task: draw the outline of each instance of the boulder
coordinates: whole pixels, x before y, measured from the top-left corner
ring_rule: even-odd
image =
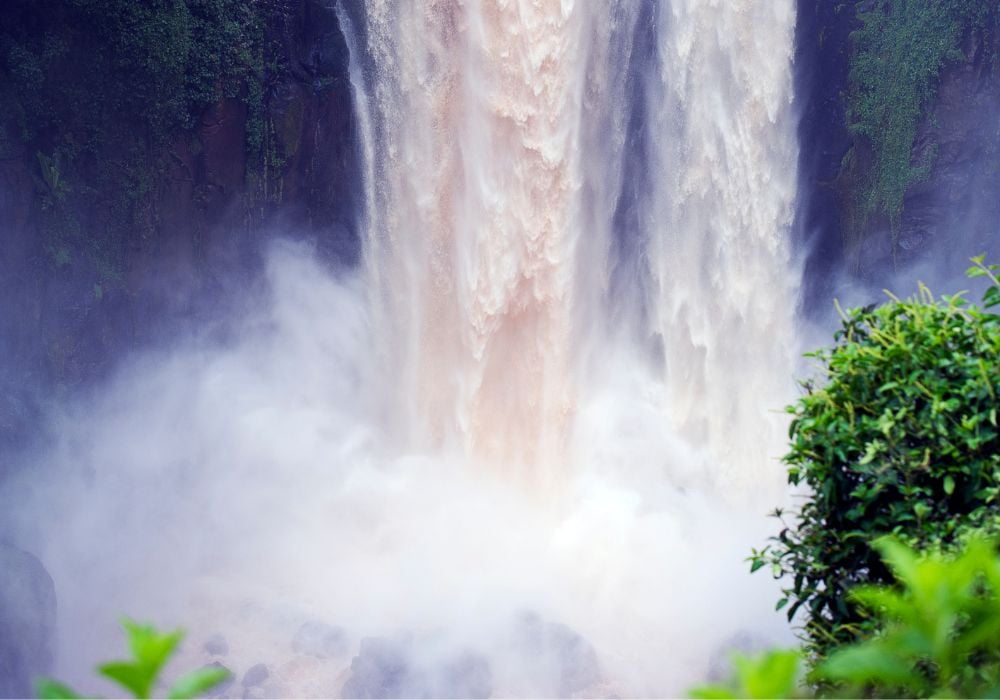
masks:
[[[206,652],[213,656],[224,656],[228,654],[229,648],[226,638],[222,635],[217,633],[211,636],[205,643],[203,647]]]
[[[463,652],[432,661],[415,659],[409,641],[383,638],[367,638],[362,640],[359,654],[352,660],[351,673],[340,694],[344,698],[489,698],[492,693],[492,675],[489,661],[483,656],[470,652]]]
[[[361,639],[359,654],[352,660],[350,676],[344,685],[341,694],[343,698],[399,698],[410,694],[405,692],[411,672],[404,643],[386,638],[377,637]]]
[[[262,663],[258,663],[247,670],[244,675],[242,681],[243,686],[247,688],[257,686],[262,686],[270,675],[269,671],[266,665]]]
[[[596,652],[591,643],[571,628],[563,624],[544,620],[537,613],[528,612],[519,616],[515,626],[514,645],[522,659],[526,675],[534,687],[532,692],[560,697],[571,697],[600,682],[600,671]]]
[[[0,570],[3,574],[0,584],[0,697],[30,697],[34,695],[33,685],[37,677],[50,673],[53,660],[56,618],[56,598],[53,580],[39,560],[31,554],[5,543],[0,543]]]

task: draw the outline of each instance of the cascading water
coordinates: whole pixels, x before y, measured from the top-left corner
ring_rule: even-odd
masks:
[[[656,290],[654,327],[664,340],[666,386],[673,426],[689,440],[710,446],[729,490],[752,490],[774,467],[767,461],[781,435],[769,413],[787,397],[794,351],[792,322],[796,287],[790,272],[790,232],[796,183],[796,150],[790,100],[792,93],[791,66],[795,12],[792,2],[715,2],[676,0],[659,20],[661,91],[652,122],[659,136],[651,164],[658,176],[649,219],[665,233],[652,238],[651,257]]]
[[[0,509],[10,538],[37,553],[53,576],[60,604],[59,675],[93,693],[91,666],[120,650],[115,622],[122,612],[191,630],[184,665],[216,662],[200,644],[216,632],[230,640],[225,662],[239,675],[258,662],[270,668],[264,689],[230,688],[228,695],[329,696],[344,692],[420,695],[676,695],[706,677],[726,647],[785,640],[788,626],[773,610],[777,587],[764,576],[748,577],[744,558],[774,530],[764,515],[783,499],[779,409],[790,396],[795,280],[787,246],[797,159],[791,117],[792,0],[425,0],[370,0],[337,6],[348,44],[367,199],[364,269],[334,277],[300,246],[278,245],[269,258],[267,297],[218,340],[211,335],[137,358],[109,386],[54,411],[49,430],[58,438],[0,491]],[[312,656],[291,641],[304,622],[337,625],[342,648]]]
[[[377,73],[364,121],[377,125],[372,158],[377,196],[370,200],[367,262],[385,310],[381,334],[397,340],[386,359],[401,379],[392,398],[407,415],[402,418],[429,445],[458,439],[473,455],[521,466],[549,462],[560,453],[573,403],[569,346],[573,240],[577,231],[578,136],[582,41],[579,14],[558,3],[485,3],[476,7],[447,2],[399,3],[378,1],[366,5],[369,46]]]
[[[666,418],[684,440],[710,449],[733,490],[752,488],[766,471],[775,433],[767,409],[780,405],[787,392],[794,292],[788,251],[797,158],[790,109],[793,2],[720,2],[681,0],[662,4],[504,1],[401,3],[384,0],[365,4],[371,77],[355,81],[361,120],[369,128],[368,268],[383,312],[381,334],[394,341],[384,361],[398,381],[389,401],[407,414],[400,417],[409,437],[426,446],[457,438],[471,454],[538,472],[560,463],[585,370],[585,338],[605,352],[607,343],[588,334],[588,324],[603,323],[615,235],[639,238],[645,269],[623,268],[649,281],[634,297],[646,308],[645,333],[659,339]],[[615,212],[623,198],[643,213],[633,230],[616,230]],[[640,154],[625,141],[636,111],[646,131]],[[634,47],[643,22],[653,24],[654,50],[645,56]],[[644,100],[630,102],[628,70],[639,74]],[[624,177],[627,157],[642,158],[647,172]]]

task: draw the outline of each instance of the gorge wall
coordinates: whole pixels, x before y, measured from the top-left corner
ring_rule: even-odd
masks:
[[[825,311],[844,282],[860,283],[877,302],[889,280],[899,280],[903,294],[917,278],[930,282],[959,281],[970,256],[986,253],[994,260],[1000,247],[1000,150],[1000,35],[996,3],[989,0],[934,3],[840,0],[799,0],[798,5],[797,46],[797,94],[801,111],[800,221],[801,247],[806,255],[803,307]],[[867,16],[871,31],[863,32]]]
[[[364,2],[321,0],[208,0],[140,5],[119,0],[85,3],[63,0],[42,7],[27,0],[7,2],[0,37],[0,92],[7,108],[0,121],[0,284],[4,307],[0,322],[0,446],[17,440],[34,421],[34,395],[51,396],[104,374],[124,351],[169,335],[180,320],[211,315],[228,291],[255,279],[259,253],[274,234],[312,239],[327,260],[351,266],[359,259],[356,217],[362,205],[358,134],[351,99],[347,45],[336,14],[338,5],[364,32]],[[963,18],[908,16],[899,7],[924,7],[896,1],[797,0],[796,90],[800,122],[799,249],[805,258],[802,309],[826,309],[845,279],[863,284],[875,299],[892,275],[958,277],[968,256],[985,252],[996,258],[1000,209],[1000,34],[993,0],[947,3]],[[897,210],[867,203],[879,145],[851,124],[860,88],[851,73],[865,49],[890,67],[912,65],[927,32],[952,42],[929,69],[929,87],[919,104],[911,146]],[[865,16],[896,17],[897,43],[865,47],[857,38]],[[891,104],[886,119],[905,113]]]
[[[226,293],[255,279],[262,249],[275,233],[313,240],[323,257],[338,264],[355,264],[359,251],[353,213],[360,188],[345,45],[333,4],[319,0],[263,0],[249,4],[220,0],[140,5],[114,0],[41,4],[17,0],[4,5],[4,28],[0,30],[0,90],[6,107],[0,121],[0,286],[4,307],[0,322],[0,446],[23,437],[34,418],[35,395],[58,395],[104,374],[124,351],[170,335],[183,320],[211,315]]]

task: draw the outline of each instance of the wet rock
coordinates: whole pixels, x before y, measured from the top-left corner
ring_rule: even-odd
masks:
[[[244,687],[262,686],[270,675],[269,671],[266,665],[262,663],[258,663],[247,670],[243,676],[242,683]]]
[[[471,652],[464,652],[432,661],[415,661],[411,652],[411,645],[405,641],[382,638],[367,638],[362,640],[359,654],[352,660],[350,677],[344,685],[341,694],[345,698],[489,698],[492,693],[492,674],[489,662],[485,657]]]
[[[292,648],[295,653],[314,657],[322,659],[339,657],[345,655],[349,649],[346,631],[342,628],[319,622],[311,621],[303,624],[294,635],[292,642]]]
[[[0,542],[0,667],[0,697],[33,697],[32,683],[35,677],[51,673],[56,617],[56,601],[54,585],[51,577],[38,559],[32,554]]]
[[[348,698],[395,698],[404,697],[410,671],[404,643],[384,638],[366,638],[361,640],[359,653],[351,662],[351,675],[343,687],[341,695]]]
[[[521,615],[516,623],[515,645],[524,659],[526,673],[532,677],[533,692],[553,694],[559,697],[569,697],[599,682],[600,672],[596,652],[591,643],[575,631],[563,624],[546,621],[533,611]]]
[[[206,641],[203,648],[209,654],[215,656],[224,656],[228,654],[229,648],[226,638],[220,634],[214,634]]]

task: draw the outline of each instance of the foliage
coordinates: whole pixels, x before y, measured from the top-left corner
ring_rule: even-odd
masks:
[[[872,623],[846,593],[857,585],[892,582],[892,574],[869,544],[880,536],[892,534],[918,546],[950,546],[969,528],[998,528],[997,506],[1000,489],[1000,436],[997,394],[1000,389],[1000,316],[991,310],[1000,305],[997,266],[986,266],[979,257],[969,275],[988,278],[989,286],[981,309],[956,295],[935,300],[924,286],[919,297],[855,310],[845,314],[833,348],[812,352],[825,374],[825,382],[804,381],[805,394],[789,410],[791,447],[784,459],[791,485],[809,487],[803,505],[768,547],[751,555],[753,571],[769,564],[775,576],[787,576],[790,583],[777,607],[786,606],[790,621],[801,608],[805,614],[805,641],[812,656],[826,656],[833,648],[872,634]]]
[[[58,0],[42,3],[31,0],[6,0],[0,32],[0,100],[4,105],[1,152],[11,152],[18,146],[38,162],[37,179],[42,204],[39,221],[50,261],[58,267],[77,260],[87,262],[96,273],[96,284],[120,282],[130,240],[148,234],[157,221],[149,203],[153,189],[170,163],[169,147],[180,133],[192,130],[207,107],[228,96],[246,101],[252,122],[262,122],[264,43],[263,9],[239,0]],[[61,189],[55,192],[49,179],[53,171],[61,174]],[[100,211],[94,220],[81,221],[79,212]],[[259,137],[248,149],[260,148]]]
[[[732,659],[735,672],[734,676],[727,685],[711,685],[699,687],[690,691],[690,695],[695,698],[718,699],[752,698],[757,699],[794,697],[799,682],[801,654],[794,650],[772,650],[754,657],[748,657],[737,654]]]
[[[177,630],[167,633],[160,633],[153,627],[125,619],[122,623],[127,633],[132,659],[109,662],[99,666],[97,670],[103,676],[119,685],[137,698],[149,698],[158,685],[160,673],[176,650],[183,637],[183,632]],[[168,691],[168,697],[177,700],[198,697],[228,678],[230,673],[222,667],[209,666],[186,674],[177,680]],[[41,679],[36,686],[40,698],[53,700],[58,699],[83,697],[64,685],[50,679]]]
[[[879,632],[869,639],[836,650],[816,667],[808,680],[824,684],[824,693],[854,697],[997,697],[1000,692],[1000,558],[996,553],[996,539],[971,538],[958,554],[935,551],[921,555],[897,539],[888,536],[877,541],[874,546],[897,579],[898,585],[874,585],[855,588],[850,597],[871,615]],[[791,650],[775,650],[754,659],[737,659],[737,677],[727,686],[707,686],[691,690],[692,697],[710,698],[759,697],[792,698],[796,691],[798,652]]]
[[[972,541],[958,557],[939,554],[923,558],[897,540],[887,537],[875,545],[900,583],[900,587],[867,586],[852,590],[851,598],[879,619],[881,631],[876,637],[834,653],[816,669],[817,676],[839,684],[849,695],[886,697],[995,697],[1000,689],[1000,564],[994,545],[983,539]]]
[[[927,102],[934,96],[940,71],[948,62],[961,58],[960,42],[966,31],[982,32],[995,25],[998,13],[996,0],[879,0],[864,4],[859,16],[863,25],[855,32],[847,120],[853,134],[866,138],[872,152],[871,164],[863,174],[858,193],[857,214],[862,220],[877,210],[888,214],[894,238],[898,232],[904,197],[909,187],[927,177],[935,155],[931,148],[914,163],[913,151],[919,125]]]
[[[159,0],[139,4],[128,0],[58,0],[43,7],[26,0],[11,0],[4,31],[0,31],[0,68],[9,86],[8,98],[17,115],[21,136],[27,142],[48,129],[73,130],[78,145],[86,146],[90,140],[105,135],[102,121],[115,115],[145,126],[151,139],[161,143],[179,128],[191,128],[204,108],[224,97],[240,96],[248,82],[259,78],[262,25],[251,5],[233,0]]]

